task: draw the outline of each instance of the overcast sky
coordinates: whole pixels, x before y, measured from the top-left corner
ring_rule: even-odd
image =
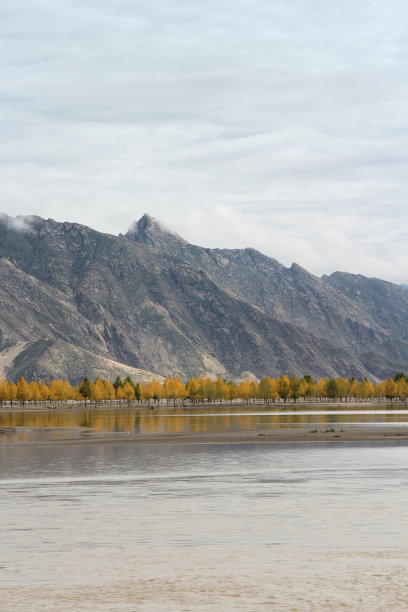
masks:
[[[165,0],[2,0],[0,7],[1,50],[0,125],[0,167],[1,211],[11,215],[31,214],[84,223],[102,231],[122,233],[146,211],[193,243],[215,247],[254,247],[290,266],[293,260],[318,275],[340,269],[407,283],[408,277],[408,2],[397,0]]]

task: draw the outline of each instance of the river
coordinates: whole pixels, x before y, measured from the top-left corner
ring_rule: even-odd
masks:
[[[109,444],[0,444],[0,582],[0,610],[96,610],[187,611],[242,610],[406,610],[408,597],[408,557],[406,539],[408,520],[408,447],[404,444],[283,445],[247,444],[116,444],[114,437]]]

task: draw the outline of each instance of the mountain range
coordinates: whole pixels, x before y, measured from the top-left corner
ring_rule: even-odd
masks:
[[[108,377],[130,374],[137,380],[147,380],[152,377],[179,374],[184,378],[200,374],[237,379],[250,375],[310,374],[316,377],[336,375],[375,379],[384,378],[408,367],[408,292],[395,284],[378,279],[340,272],[318,278],[295,263],[289,268],[253,249],[210,249],[193,245],[163,227],[147,214],[134,224],[125,235],[109,235],[75,223],[61,223],[36,217],[11,218],[3,215],[0,220],[0,376],[38,378],[66,377],[75,383],[85,375]]]

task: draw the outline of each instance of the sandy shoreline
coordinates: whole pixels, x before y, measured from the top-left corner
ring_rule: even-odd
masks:
[[[49,445],[89,445],[112,444],[116,445],[141,444],[157,445],[162,444],[240,444],[245,443],[288,444],[304,444],[329,443],[335,445],[346,443],[397,443],[408,444],[408,426],[380,425],[355,425],[349,426],[311,429],[307,427],[286,428],[260,431],[256,430],[223,432],[176,433],[148,434],[117,433],[111,434],[92,434],[82,435],[75,427],[67,431],[68,436],[63,439],[13,441],[14,435],[22,429],[16,427],[14,431],[0,429],[0,435],[3,439],[4,446]],[[41,428],[41,431],[56,431],[55,428]],[[30,428],[31,432],[35,432],[38,428]],[[29,428],[24,428],[27,433]]]

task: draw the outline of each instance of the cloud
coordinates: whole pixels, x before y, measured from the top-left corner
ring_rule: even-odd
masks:
[[[10,230],[18,231],[22,233],[30,229],[33,222],[33,218],[29,216],[23,216],[11,217],[5,214],[0,213],[0,223],[4,224]]]
[[[0,101],[0,184],[4,212],[36,215],[85,223],[103,231],[122,232],[146,211],[193,242],[208,246],[255,247],[288,264],[294,260],[319,275],[338,268],[407,282],[408,185],[406,173],[408,150],[407,72],[408,44],[404,29],[408,8],[402,0],[328,3],[322,0],[262,1],[237,0],[159,1],[65,0],[54,5],[40,0],[21,0],[18,6],[7,0],[0,7],[3,48],[0,70],[3,86]]]

